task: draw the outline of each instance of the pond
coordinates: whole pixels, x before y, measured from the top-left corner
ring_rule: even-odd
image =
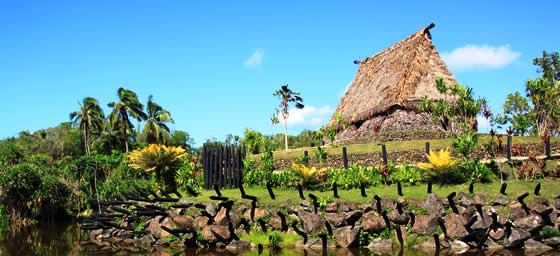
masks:
[[[156,255],[160,256],[169,255],[236,255],[227,251],[205,250],[187,250],[167,248],[161,248],[148,251],[141,248],[133,248],[126,250],[115,248],[109,245],[89,243],[87,234],[81,231],[75,224],[65,223],[46,223],[39,225],[31,226],[20,228],[13,228],[2,234],[0,242],[0,255]],[[366,249],[354,250],[342,249],[330,250],[323,252],[320,250],[308,250],[286,249],[278,251],[272,251],[265,249],[262,251],[255,249],[237,255],[274,255],[280,256],[303,255],[316,256],[331,255],[341,256],[366,255],[418,255],[422,256],[437,255],[435,252],[430,253],[413,250],[395,251],[389,254],[380,254]],[[472,251],[462,255],[493,255],[497,256],[502,255],[514,256],[519,255],[556,255],[560,256],[560,251],[552,251],[542,254],[526,254],[521,250],[503,250],[494,252],[484,251]],[[438,255],[448,255],[449,253],[444,251]]]

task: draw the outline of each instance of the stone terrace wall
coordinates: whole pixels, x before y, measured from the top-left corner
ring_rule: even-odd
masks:
[[[393,163],[398,164],[402,164],[406,163],[413,164],[420,162],[426,161],[426,155],[424,149],[424,144],[418,146],[419,150],[402,151],[396,152],[388,152],[388,160]],[[382,162],[382,157],[381,153],[352,154],[352,152],[348,150],[348,155],[349,165],[356,164],[370,166],[380,165]],[[540,143],[531,143],[527,144],[523,144],[521,148],[521,155],[517,154],[515,149],[512,150],[512,156],[528,156],[530,152],[539,152],[540,154],[544,154],[544,144]],[[326,161],[322,166],[332,168],[343,168],[342,150],[342,146],[340,146],[340,154],[328,156]],[[276,170],[281,170],[288,169],[297,159],[293,158],[291,159],[275,159],[274,161]],[[478,149],[474,154],[481,159],[488,159],[489,155],[482,149]],[[314,157],[315,150],[309,152],[310,157],[311,155],[310,163],[313,167],[319,165]],[[556,142],[551,143],[551,148],[553,152],[560,151],[560,143]],[[497,153],[497,157],[504,158],[506,157],[506,153],[505,149]],[[390,147],[386,149],[390,151]]]

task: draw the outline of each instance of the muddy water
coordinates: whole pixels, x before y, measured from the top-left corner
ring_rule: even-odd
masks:
[[[7,255],[15,255],[19,256],[28,255],[144,255],[230,255],[242,255],[253,256],[262,255],[266,256],[271,255],[284,256],[301,255],[318,256],[331,255],[335,256],[372,255],[416,255],[420,256],[441,255],[450,255],[451,253],[445,251],[439,252],[426,252],[413,250],[395,251],[388,253],[382,254],[365,249],[359,250],[350,250],[344,249],[330,250],[323,252],[320,250],[307,250],[285,249],[277,251],[264,250],[260,251],[256,249],[238,254],[225,251],[207,250],[186,250],[167,248],[145,250],[141,248],[130,248],[126,250],[112,247],[109,245],[98,245],[87,241],[89,237],[75,225],[62,223],[47,223],[39,225],[22,228],[14,228],[5,232],[0,235],[0,256]],[[504,250],[495,252],[483,251],[474,251],[463,254],[468,256],[475,255],[509,255],[513,256],[520,255],[554,255],[560,256],[560,251],[551,251],[544,253],[531,253],[520,250]]]

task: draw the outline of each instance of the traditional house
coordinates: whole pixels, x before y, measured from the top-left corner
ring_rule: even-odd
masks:
[[[377,141],[400,140],[419,138],[435,138],[445,136],[442,126],[432,119],[430,115],[419,111],[420,102],[424,98],[454,100],[438,91],[435,86],[435,77],[442,77],[449,85],[457,82],[452,74],[438,53],[432,41],[430,30],[435,26],[433,23],[401,41],[378,53],[361,61],[356,61],[360,66],[356,75],[332,117],[328,125],[338,127],[336,141],[342,143],[357,143]],[[341,126],[340,120],[346,124]]]

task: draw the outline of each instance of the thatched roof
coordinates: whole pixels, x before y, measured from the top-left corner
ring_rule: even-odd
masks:
[[[396,108],[415,110],[425,96],[434,99],[443,99],[444,95],[438,92],[435,86],[435,77],[441,77],[449,84],[457,83],[455,79],[433,45],[429,30],[436,25],[432,24],[430,26],[423,28],[405,39],[374,55],[362,61],[355,77],[336,110],[331,121],[331,123],[336,115],[341,114],[346,122],[350,124],[359,123]]]

